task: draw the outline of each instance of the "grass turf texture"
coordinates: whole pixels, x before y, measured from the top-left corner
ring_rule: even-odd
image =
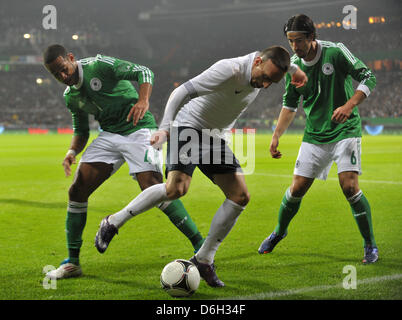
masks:
[[[217,274],[227,285],[222,289],[209,288],[202,280],[198,291],[190,299],[226,299],[235,297],[257,299],[402,299],[402,278],[398,276],[390,280],[381,280],[382,276],[402,274],[401,218],[402,136],[364,136],[362,144],[363,174],[360,178],[360,186],[371,204],[375,236],[380,252],[379,263],[366,266],[361,263],[363,255],[362,240],[350,210],[337,181],[336,164],[332,167],[328,181],[317,180],[303,200],[300,210],[290,225],[288,237],[277,246],[273,253],[259,256],[257,249],[264,238],[269,235],[276,225],[279,205],[290,180],[302,135],[285,134],[280,141],[281,161],[269,157],[270,135],[257,134],[256,139],[256,161],[255,174],[245,177],[252,199],[232,231],[220,247],[216,256]],[[172,299],[160,288],[159,277],[164,265],[177,258],[189,259],[193,254],[193,249],[187,240],[158,209],[153,209],[130,220],[114,239],[105,254],[99,254],[92,243],[102,217],[120,209],[139,193],[139,187],[128,175],[126,164],[90,197],[87,223],[83,236],[81,259],[84,277],[57,281],[57,289],[44,289],[42,268],[47,265],[57,266],[67,255],[64,231],[68,189],[73,178],[65,178],[61,163],[70,141],[70,136],[54,135],[38,136],[2,134],[0,138],[1,151],[0,166],[0,299],[45,299],[128,299],[147,300]],[[181,199],[204,236],[207,234],[213,215],[224,199],[221,191],[196,169],[189,193]],[[342,269],[347,265],[355,266],[357,271],[357,289],[345,290],[340,286],[345,276]]]

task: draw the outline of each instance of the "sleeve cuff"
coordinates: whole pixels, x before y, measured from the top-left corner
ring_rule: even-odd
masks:
[[[370,94],[370,89],[368,88],[369,87],[363,84],[359,84],[359,85],[356,90],[359,90],[363,92],[366,96],[367,98]]]
[[[297,111],[297,107],[291,107],[283,105],[282,108],[288,109],[289,110],[295,112]]]
[[[291,76],[292,75],[297,71],[298,67],[296,64],[292,63],[293,64],[290,64],[288,72]]]

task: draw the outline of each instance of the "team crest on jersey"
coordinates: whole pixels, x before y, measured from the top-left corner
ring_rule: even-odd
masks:
[[[92,78],[90,81],[90,85],[92,89],[92,90],[97,91],[99,91],[102,87],[102,82],[97,78]]]
[[[325,63],[322,67],[322,72],[326,75],[331,75],[333,73],[334,69],[333,65],[330,63]]]

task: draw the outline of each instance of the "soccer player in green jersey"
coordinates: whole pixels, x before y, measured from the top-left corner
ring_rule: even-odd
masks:
[[[154,76],[151,70],[144,66],[102,55],[78,60],[61,45],[51,45],[44,52],[44,64],[48,71],[59,81],[68,86],[64,93],[65,102],[72,115],[74,133],[70,147],[62,163],[66,176],[70,176],[72,164],[76,162],[76,157],[86,146],[89,136],[89,114],[93,115],[99,123],[102,130],[98,137],[87,147],[81,158],[72,184],[69,190],[66,224],[67,246],[69,255],[56,270],[51,271],[48,276],[55,279],[74,277],[82,274],[79,258],[83,231],[86,221],[89,196],[126,161],[128,165],[130,174],[138,183],[142,190],[163,182],[162,173],[162,152],[151,147],[149,141],[153,130],[158,129],[153,115],[148,111]],[[158,207],[165,213],[176,227],[187,236],[196,251],[200,248],[204,240],[180,200],[162,202]],[[140,87],[138,93],[130,81],[136,81]],[[107,247],[97,247],[98,251],[103,253]]]
[[[290,77],[286,76],[286,91],[283,97],[283,106],[271,141],[270,150],[272,157],[277,159],[281,157],[281,153],[278,149],[279,139],[294,119],[301,95],[303,98],[303,108],[306,114],[306,125],[303,139],[295,166],[292,184],[286,191],[279,209],[278,223],[273,233],[262,242],[258,252],[262,254],[271,252],[279,241],[286,236],[289,223],[298,211],[303,197],[311,186],[315,178],[325,180],[333,162],[337,164],[339,182],[343,192],[350,205],[354,217],[364,241],[364,254],[363,263],[375,263],[378,259],[378,251],[373,233],[370,205],[358,185],[358,176],[361,172],[361,122],[357,107],[370,93],[376,85],[375,77],[365,64],[353,55],[343,44],[317,40],[313,21],[305,15],[297,15],[290,18],[284,28],[284,33],[295,55],[291,58],[291,62],[296,64],[305,72],[309,79],[306,86],[297,88],[290,83]],[[352,79],[359,82],[357,89],[353,88]]]

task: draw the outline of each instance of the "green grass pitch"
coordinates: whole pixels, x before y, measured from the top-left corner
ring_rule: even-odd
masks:
[[[278,206],[290,182],[295,160],[301,140],[301,135],[285,133],[279,144],[284,157],[280,160],[271,159],[268,151],[270,135],[257,134],[256,139],[256,153],[255,174],[245,176],[252,199],[232,231],[220,247],[216,256],[217,273],[226,284],[225,288],[215,289],[209,287],[202,281],[198,290],[190,299],[200,300],[205,299],[402,299],[402,135],[364,136],[362,142],[363,174],[360,178],[360,186],[371,204],[374,230],[380,253],[379,263],[366,266],[361,263],[363,255],[362,240],[348,205],[339,186],[334,164],[327,181],[316,181],[302,203],[301,208],[289,227],[289,235],[271,254],[259,255],[257,249],[261,242],[276,226]],[[72,178],[65,178],[61,163],[72,137],[57,135],[38,136],[3,134],[0,138],[1,151],[0,162],[0,299],[22,300],[29,299],[51,300],[100,299],[167,300],[172,299],[160,288],[159,277],[164,265],[176,258],[189,259],[193,254],[192,247],[185,237],[177,231],[161,211],[153,209],[130,220],[113,240],[108,250],[102,256],[95,248],[93,242],[100,220],[106,215],[121,209],[139,193],[139,186],[128,175],[128,167],[124,166],[90,197],[87,224],[84,232],[81,259],[84,277],[57,281],[57,289],[45,289],[43,285],[44,275],[41,270],[47,265],[57,266],[66,257],[65,224],[67,193]],[[224,199],[221,191],[197,170],[188,194],[182,200],[203,234],[207,234],[213,215]],[[347,265],[356,267],[357,288],[347,290],[341,285],[348,274],[342,272]]]

